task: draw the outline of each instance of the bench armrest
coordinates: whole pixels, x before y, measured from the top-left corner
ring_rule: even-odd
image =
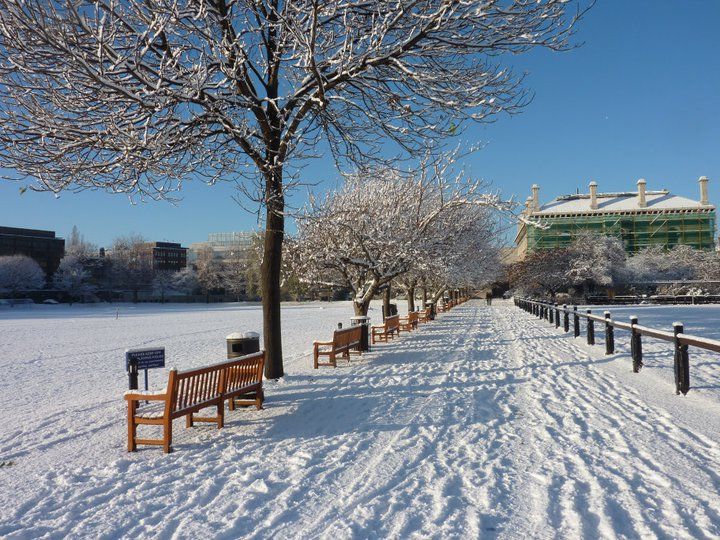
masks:
[[[313,345],[331,345],[335,342],[331,341],[315,341],[314,340]]]
[[[131,390],[125,392],[124,399],[127,401],[165,401],[167,397],[167,393],[165,390],[161,391],[149,391]]]

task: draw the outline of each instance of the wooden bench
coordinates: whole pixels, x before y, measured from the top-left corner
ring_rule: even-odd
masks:
[[[376,344],[376,340],[386,342],[393,338],[395,333],[400,334],[400,326],[399,315],[395,315],[385,318],[383,325],[377,326],[372,326],[371,329],[372,344]]]
[[[138,444],[162,446],[165,453],[172,451],[172,421],[183,416],[186,416],[186,427],[192,427],[194,422],[205,422],[216,423],[218,428],[222,428],[224,424],[224,402],[228,400],[231,411],[238,405],[254,404],[260,410],[264,400],[262,383],[265,355],[262,351],[235,359],[205,367],[182,371],[170,370],[166,390],[158,392],[147,392],[132,390],[125,393],[125,399],[128,404],[128,451],[135,451]],[[146,439],[137,437],[137,425],[157,425],[163,427],[163,439]],[[208,407],[216,407],[216,415],[200,417],[194,414]],[[141,401],[154,402],[155,407],[138,407]]]
[[[425,309],[421,310],[418,311],[418,323],[426,323],[430,321],[430,317],[431,311],[430,307]]]
[[[362,355],[361,342],[361,326],[353,326],[348,328],[335,330],[332,341],[313,341],[314,355],[314,368],[317,369],[320,365],[337,367],[336,355],[340,354],[350,360],[350,354],[353,352]],[[329,356],[329,362],[319,362],[319,356]],[[329,349],[321,349],[321,347],[329,347]]]
[[[411,312],[409,312],[407,317],[401,317],[399,320],[399,326],[400,330],[407,331],[411,331],[417,328],[419,319],[419,314],[416,310]]]

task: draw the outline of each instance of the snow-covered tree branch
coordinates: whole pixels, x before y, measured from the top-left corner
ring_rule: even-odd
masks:
[[[298,218],[298,234],[289,245],[288,252],[296,273],[308,282],[330,284],[346,287],[353,291],[356,314],[366,314],[371,300],[379,290],[401,276],[416,280],[423,276],[443,276],[443,284],[458,286],[474,279],[482,269],[482,260],[493,258],[496,251],[493,245],[495,229],[494,211],[504,205],[499,197],[481,192],[482,184],[465,180],[463,176],[452,176],[449,180],[432,174],[401,174],[396,171],[374,169],[348,176],[345,184],[319,201],[312,200],[305,214]]]
[[[325,141],[340,161],[378,159],[390,140],[398,152],[410,152],[461,130],[465,120],[486,121],[502,112],[517,113],[530,99],[521,79],[500,61],[533,48],[565,49],[575,23],[585,10],[580,3],[563,0],[472,0],[400,2],[396,0],[318,2],[314,0],[237,2],[230,0],[0,0],[0,158],[4,166],[37,180],[31,188],[56,192],[93,188],[154,199],[172,197],[186,179],[200,177],[211,183],[230,178],[248,195],[266,206],[262,289],[268,377],[282,377],[279,300],[286,189],[297,183],[297,164],[318,153],[318,142]]]

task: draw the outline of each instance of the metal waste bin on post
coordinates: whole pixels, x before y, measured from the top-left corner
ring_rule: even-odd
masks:
[[[425,307],[427,309],[429,309],[429,314],[428,316],[429,320],[434,320],[436,317],[436,307],[434,302],[426,302]]]
[[[227,347],[227,359],[236,358],[257,352],[259,352],[260,348],[259,341],[260,337],[258,333],[254,332],[234,332],[226,337]]]
[[[370,351],[369,344],[369,339],[370,317],[366,316],[355,316],[351,318],[351,323],[353,326],[360,325],[361,327],[361,341],[360,343],[362,352]]]

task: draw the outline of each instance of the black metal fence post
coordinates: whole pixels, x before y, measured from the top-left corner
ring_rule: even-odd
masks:
[[[577,310],[577,306],[573,306],[573,315],[574,333],[574,337],[579,337],[580,335],[580,327],[579,316]]]
[[[550,324],[553,324],[554,322],[554,309],[552,305],[548,305],[548,309],[549,315],[548,320]]]
[[[588,317],[587,320],[587,342],[590,346],[595,344],[594,321]],[[591,313],[591,309],[587,309],[587,314],[590,315]]]
[[[129,390],[138,390],[138,372],[139,374],[137,359],[133,359],[129,361],[128,379],[129,385]]]
[[[638,324],[638,316],[630,316],[631,332],[631,351],[633,363],[633,372],[638,373],[643,366],[642,355],[642,349],[641,334],[633,327]]]
[[[565,304],[563,305],[564,315],[564,330],[565,332],[569,332],[569,314],[567,310],[567,305]]]
[[[614,354],[614,328],[611,323],[611,315],[609,311],[605,311],[604,314],[606,322],[605,323],[605,337],[606,355]]]
[[[560,310],[557,303],[554,304],[555,310],[555,327],[558,328],[560,324]]]
[[[675,348],[674,365],[676,390],[676,394],[681,394],[686,395],[689,390],[689,361],[688,346],[685,344],[681,344],[678,335],[683,333],[684,329],[684,325],[678,321],[673,324],[673,331],[675,336],[674,343]]]

